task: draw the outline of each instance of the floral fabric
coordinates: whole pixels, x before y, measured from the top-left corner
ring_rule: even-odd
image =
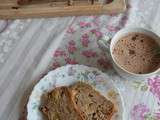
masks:
[[[126,111],[125,116],[125,120],[160,120],[160,75],[154,76],[143,81],[137,80],[133,81],[125,80],[117,75],[112,66],[109,59],[99,48],[96,41],[103,35],[105,34],[111,37],[120,29],[126,26],[143,27],[153,31],[160,35],[160,26],[159,22],[160,18],[160,0],[127,0],[127,11],[122,14],[115,14],[96,16],[68,17],[62,18],[36,19],[5,21],[4,20],[0,21],[0,84],[0,101],[1,105],[0,114],[0,119],[5,120],[17,120],[19,116],[20,106],[22,107],[27,104],[27,98],[31,92],[29,88],[32,88],[39,79],[39,76],[45,72],[41,69],[45,69],[48,64],[49,58],[51,59],[51,68],[52,70],[58,67],[68,64],[81,64],[94,67],[104,71],[107,74],[113,79],[115,84],[120,91],[123,98]],[[21,119],[24,120],[26,112],[24,112]],[[24,102],[20,101],[25,95]],[[48,51],[52,48],[51,55]],[[32,82],[35,84],[31,87]],[[73,72],[69,73],[73,75]],[[57,46],[58,48],[54,50]]]
[[[90,66],[96,67],[104,71],[111,76],[115,83],[122,93],[124,99],[126,110],[126,120],[160,120],[160,75],[146,79],[145,81],[134,80],[136,81],[124,80],[117,75],[113,69],[111,64],[109,60],[99,48],[97,44],[97,40],[104,34],[105,34],[111,37],[119,30],[123,27],[133,25],[142,27],[150,29],[152,27],[147,23],[147,19],[149,19],[149,12],[154,9],[147,8],[146,3],[147,5],[147,0],[143,0],[140,5],[134,5],[138,2],[131,0],[127,6],[127,11],[123,14],[117,15],[113,14],[106,16],[100,16],[80,17],[76,17],[72,23],[69,27],[64,37],[63,41],[59,47],[53,54],[53,68],[58,68],[56,67],[62,66],[66,64],[82,64]],[[133,15],[131,18],[131,13]]]

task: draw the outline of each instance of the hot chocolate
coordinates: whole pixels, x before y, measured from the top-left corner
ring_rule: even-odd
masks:
[[[113,51],[113,56],[116,62],[122,67],[126,70],[133,73],[140,74],[144,74],[152,72],[156,70],[160,67],[160,54],[156,54],[155,51],[155,49],[160,48],[154,39],[149,36],[139,33],[131,33],[121,38],[115,45]]]

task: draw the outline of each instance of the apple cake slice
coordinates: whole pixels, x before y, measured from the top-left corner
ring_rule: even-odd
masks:
[[[108,100],[97,91],[91,86],[90,85],[83,82],[78,82],[70,87],[72,95],[72,101],[74,102],[74,106],[80,111],[84,119],[85,120],[111,120],[111,118],[115,111],[114,106],[114,104],[110,101]]]
[[[60,88],[55,88],[54,90],[49,93],[48,92],[48,96],[47,100],[48,98],[46,105],[45,105],[41,107],[41,111],[47,116],[49,120],[83,120],[80,114],[79,110],[74,107],[73,102],[71,98],[71,94],[70,93],[69,88],[65,87],[58,87]]]

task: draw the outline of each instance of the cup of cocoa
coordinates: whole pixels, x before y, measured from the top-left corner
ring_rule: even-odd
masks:
[[[112,39],[107,36],[103,36],[98,42],[99,47],[104,51],[108,57],[109,54],[109,59],[110,57],[115,69],[119,75],[129,80],[143,80],[160,73],[160,37],[153,32],[142,28],[141,28],[128,27],[123,29],[116,33],[114,37]]]

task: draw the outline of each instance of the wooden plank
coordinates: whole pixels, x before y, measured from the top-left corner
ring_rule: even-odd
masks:
[[[62,9],[58,7],[65,7],[69,4],[66,2],[50,2],[48,3],[42,3],[44,4],[40,3],[27,5],[23,6],[18,6],[21,8],[37,8],[37,6],[42,8],[46,7],[50,8],[48,7],[56,7],[58,9]],[[76,6],[78,8],[80,6],[92,5],[91,4],[90,2],[90,4],[83,1],[84,2],[76,1],[75,1],[72,6]],[[95,2],[95,5],[97,5],[101,3]],[[73,8],[70,6],[69,6],[69,7]]]
[[[17,4],[16,0],[0,0],[0,9],[4,9],[11,8],[14,6],[17,6]]]
[[[8,19],[25,18],[31,18],[48,17],[66,16],[70,16],[89,15],[101,14],[118,13],[122,12],[126,9],[126,5],[124,0],[113,0],[115,1],[109,4],[104,5],[100,4],[90,5],[82,5],[66,6],[65,4],[63,5],[58,6],[53,4],[53,2],[41,4],[35,4],[23,6],[18,6],[18,9],[14,8],[7,8],[9,7],[4,8],[0,8],[0,18],[3,19]],[[14,4],[15,6],[15,3]]]

